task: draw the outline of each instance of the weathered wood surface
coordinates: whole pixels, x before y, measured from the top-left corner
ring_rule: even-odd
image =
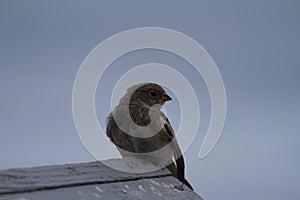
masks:
[[[91,163],[73,164],[28,168],[10,169],[0,171],[0,200],[34,200],[43,199],[47,200],[54,199],[202,199],[197,195],[186,187],[181,192],[173,186],[180,185],[179,181],[171,176],[169,172],[165,168],[154,172],[139,174],[141,173],[126,173],[111,169],[100,162],[89,162]],[[120,164],[124,164],[121,159],[112,161]]]

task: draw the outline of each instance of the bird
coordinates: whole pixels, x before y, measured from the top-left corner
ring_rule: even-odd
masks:
[[[128,88],[126,94],[120,99],[119,103],[107,117],[106,133],[111,142],[116,146],[123,158],[124,157],[129,157],[133,155],[141,155],[142,158],[157,163],[164,165],[171,173],[171,175],[178,179],[182,184],[178,189],[183,190],[183,184],[192,190],[194,189],[185,177],[185,165],[183,156],[179,146],[173,129],[170,122],[161,109],[165,102],[172,100],[172,99],[159,84],[149,82],[136,84]],[[163,148],[163,150],[158,153],[156,152]],[[147,153],[147,158],[143,157]]]

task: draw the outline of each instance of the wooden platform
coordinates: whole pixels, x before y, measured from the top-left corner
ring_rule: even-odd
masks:
[[[202,200],[199,196],[185,186],[183,192],[173,187],[180,185],[179,181],[170,175],[169,171],[165,169],[149,173],[127,173],[118,171],[110,168],[99,162],[89,162],[91,163],[72,164],[26,168],[4,170],[0,171],[0,200],[31,200],[70,199],[74,200],[79,199],[85,200],[100,199],[147,199],[151,200],[166,199],[189,199]],[[115,160],[108,161],[117,165],[128,165],[122,160],[117,159]]]

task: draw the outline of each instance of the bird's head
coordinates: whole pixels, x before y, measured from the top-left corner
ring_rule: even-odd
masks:
[[[162,87],[155,83],[144,83],[136,85],[135,85],[128,89],[128,93],[132,93],[131,96],[130,101],[139,101],[145,104],[150,107],[156,104],[162,105],[167,101],[172,100],[172,98],[166,93]]]

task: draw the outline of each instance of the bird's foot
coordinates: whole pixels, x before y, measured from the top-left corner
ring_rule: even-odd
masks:
[[[183,191],[184,189],[183,184],[184,186],[183,182],[181,185],[175,186],[174,185],[175,189],[176,189],[180,191]]]

